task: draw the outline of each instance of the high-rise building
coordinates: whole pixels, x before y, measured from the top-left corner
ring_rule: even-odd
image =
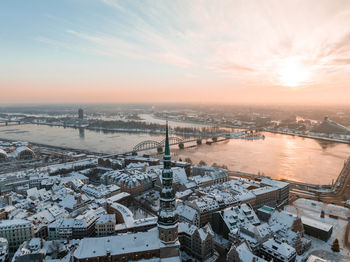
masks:
[[[79,108],[78,113],[78,118],[82,120],[84,119],[84,110],[81,108]]]
[[[173,173],[171,167],[171,160],[169,143],[168,130],[168,123],[167,121],[166,126],[165,152],[163,162],[164,166],[162,174],[162,187],[160,195],[160,207],[158,215],[158,225],[159,237],[162,242],[166,245],[172,245],[178,241],[178,215],[176,211],[175,204],[175,194],[173,188]]]

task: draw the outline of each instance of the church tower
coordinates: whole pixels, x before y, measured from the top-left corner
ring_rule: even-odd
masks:
[[[175,202],[175,194],[173,188],[173,174],[171,168],[171,160],[169,143],[168,130],[168,122],[166,122],[166,134],[164,155],[163,162],[162,183],[162,187],[160,195],[160,208],[158,214],[158,224],[159,238],[163,244],[168,245],[172,245],[178,242],[178,214],[176,213]]]

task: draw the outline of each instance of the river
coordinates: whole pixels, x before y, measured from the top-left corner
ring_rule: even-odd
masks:
[[[173,159],[177,160],[180,158],[184,159],[188,157],[196,164],[202,159],[209,165],[214,163],[227,165],[232,170],[254,173],[259,172],[277,179],[282,178],[317,184],[330,184],[332,179],[336,179],[342,168],[344,162],[350,155],[350,145],[345,144],[324,142],[312,139],[269,133],[264,133],[265,140],[242,140],[234,139],[209,145],[204,144],[198,147],[188,148],[180,151],[176,146],[172,147]],[[140,133],[106,133],[87,130],[39,125],[21,125],[15,126],[0,127],[0,138],[27,141],[44,144],[90,150],[95,152],[118,153],[132,150],[133,146],[145,140],[151,140],[162,141],[164,135],[156,135]],[[171,125],[183,125],[180,123],[171,123]]]

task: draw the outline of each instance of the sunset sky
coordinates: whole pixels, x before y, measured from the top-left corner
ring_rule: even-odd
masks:
[[[155,0],[151,1],[119,0],[6,0],[1,3],[0,14],[0,103],[27,103],[152,102],[269,103],[346,104],[350,103],[350,0],[313,0],[267,1],[263,0],[199,1]]]

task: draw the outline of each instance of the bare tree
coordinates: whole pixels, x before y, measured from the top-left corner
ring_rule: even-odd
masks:
[[[193,164],[192,160],[189,158],[185,158],[185,162],[192,164]]]
[[[206,166],[207,165],[205,161],[201,160],[199,163],[199,165]]]

